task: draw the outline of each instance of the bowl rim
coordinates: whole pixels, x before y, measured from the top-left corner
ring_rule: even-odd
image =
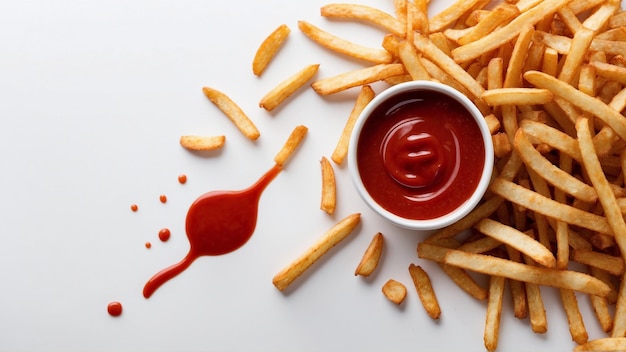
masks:
[[[414,230],[436,230],[447,226],[461,219],[473,210],[479,203],[486,191],[490,183],[493,170],[494,158],[494,149],[490,131],[484,116],[472,101],[465,95],[459,91],[447,85],[436,82],[421,80],[400,83],[383,90],[372,99],[357,117],[351,133],[347,157],[349,173],[353,184],[362,200],[373,210],[384,218],[401,227]],[[362,182],[357,163],[356,154],[359,137],[365,122],[376,108],[389,99],[408,91],[434,91],[450,97],[461,103],[474,119],[480,130],[485,151],[485,160],[479,183],[470,197],[456,209],[449,213],[436,218],[419,220],[405,218],[397,215],[380,206],[369,194]]]

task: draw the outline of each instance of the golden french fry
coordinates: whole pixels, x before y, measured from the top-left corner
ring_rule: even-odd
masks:
[[[325,254],[337,244],[347,237],[357,226],[360,222],[360,213],[354,213],[340,221],[325,233],[310,247],[300,256],[277,274],[273,277],[273,283],[278,290],[283,291],[296,279]]]
[[[444,261],[446,264],[485,274],[492,275],[501,276],[512,279],[539,285],[546,286],[569,289],[604,297],[608,295],[610,291],[610,287],[603,282],[589,275],[574,271],[551,269],[524,264],[486,255],[469,253],[451,249],[445,254]]]
[[[308,131],[307,127],[303,125],[297,125],[294,129],[279,151],[274,158],[275,163],[281,167],[285,165],[287,161],[295,151],[301,143]]]
[[[505,282],[505,278],[500,276],[491,276],[490,279],[486,318],[484,333],[484,342],[485,346],[488,351],[495,351],[498,345],[499,333]]]
[[[560,130],[543,123],[536,122],[528,120],[524,120],[520,122],[520,126],[524,132],[527,135],[537,139],[537,140],[550,146],[578,161],[581,161],[580,151],[577,140]]]
[[[261,100],[259,104],[260,107],[266,109],[267,111],[271,111],[281,104],[285,100],[310,80],[317,72],[320,64],[313,64],[305,67],[290,77],[280,83],[266,94]]]
[[[322,157],[321,161],[322,185],[322,191],[320,208],[327,213],[332,215],[334,213],[336,206],[336,187],[335,174],[332,166],[326,157]]]
[[[590,213],[568,205],[560,203],[531,190],[525,188],[512,182],[497,178],[492,183],[490,186],[491,191],[514,203],[536,212],[568,223],[574,225],[582,227],[605,234],[612,234],[612,231],[605,217]]]
[[[557,188],[583,201],[592,203],[598,200],[598,196],[594,187],[590,186],[569,174],[550,162],[535,149],[527,138],[523,129],[519,129],[515,136],[514,144],[517,151],[527,167],[532,169],[548,182]]]
[[[596,73],[600,76],[604,77],[608,79],[616,81],[623,84],[626,84],[626,68],[624,67],[602,62],[594,61],[589,64],[594,68]]]
[[[355,271],[355,275],[368,276],[377,268],[383,250],[384,244],[384,238],[383,234],[379,232],[380,233],[375,234],[371,241]]]
[[[589,341],[581,345],[575,347],[574,350],[576,352],[609,352],[622,351],[626,350],[626,337],[609,337],[607,338],[601,338]]]
[[[583,25],[581,29],[575,33],[570,45],[570,49],[567,55],[558,78],[565,83],[571,83],[579,72],[583,60],[588,51],[595,33],[592,29],[587,28]]]
[[[571,250],[571,260],[604,270],[614,275],[624,275],[624,260],[622,257],[618,257],[603,253],[590,250]]]
[[[470,43],[456,48],[452,50],[452,56],[456,62],[460,63],[469,61],[478,57],[483,54],[499,47],[515,38],[525,26],[535,24],[541,20],[548,14],[554,13],[559,8],[568,2],[568,0],[545,0],[528,10],[522,13],[506,25],[495,30],[482,38]]]
[[[321,29],[306,21],[299,21],[298,24],[299,29],[308,37],[317,43],[331,50],[350,57],[375,63],[389,63],[393,61],[393,57],[391,53],[384,49],[366,47],[341,38]]]
[[[180,137],[180,143],[185,149],[198,151],[215,150],[220,148],[224,145],[225,141],[225,135],[211,136],[205,136],[185,135]]]
[[[318,80],[312,84],[312,88],[320,95],[329,95],[351,88],[369,84],[386,79],[387,78],[404,74],[405,70],[403,64],[379,64],[372,66],[350,71],[334,76]]]
[[[336,164],[341,165],[346,157],[350,141],[350,137],[356,121],[358,117],[367,105],[374,97],[375,93],[369,85],[364,85],[359,93],[350,114],[342,131],[341,135],[333,152],[331,158]]]
[[[554,268],[556,264],[556,260],[551,251],[542,244],[520,231],[512,227],[503,224],[497,221],[486,218],[476,224],[474,227],[482,233],[510,246],[527,255],[537,262],[546,267],[550,268]]]
[[[430,30],[434,32],[443,30],[462,16],[471,9],[477,4],[479,0],[458,0],[439,13],[431,17],[429,25],[430,26]]]
[[[403,41],[400,45],[398,49],[398,55],[403,64],[413,80],[429,80],[430,76],[427,71],[419,57],[417,51],[411,42],[407,41]]]
[[[524,67],[524,60],[527,58],[529,50],[534,33],[534,27],[531,25],[526,25],[520,32],[511,53],[503,85],[504,88],[516,88],[522,86],[521,74]]]
[[[572,336],[572,340],[579,344],[587,342],[588,338],[588,334],[586,329],[578,306],[578,302],[574,291],[565,289],[559,290],[561,298],[567,317],[571,336]]]
[[[579,91],[575,88],[568,84],[555,78],[540,72],[534,71],[529,71],[524,74],[524,78],[537,87],[548,89],[554,94],[568,101],[580,109],[597,117],[605,123],[613,128],[621,138],[626,140],[626,120],[620,113],[598,99],[589,96]]]
[[[517,6],[510,4],[504,3],[497,6],[494,10],[489,12],[484,18],[480,19],[470,32],[459,38],[458,42],[460,45],[464,45],[479,39],[490,33],[501,24],[506,22],[520,14],[519,8]]]
[[[403,302],[406,297],[407,291],[406,287],[401,283],[395,280],[390,279],[383,285],[382,290],[383,294],[392,302],[399,305]]]
[[[286,24],[282,24],[273,31],[269,36],[265,38],[256,52],[253,60],[252,67],[253,73],[259,77],[264,71],[278,51],[290,33],[290,29]]]
[[[236,126],[249,140],[256,140],[260,135],[260,133],[255,125],[234,101],[224,93],[215,89],[208,87],[203,87],[203,92],[207,98],[223,112]]]
[[[414,264],[409,264],[409,272],[421,302],[428,315],[433,319],[438,319],[441,314],[441,309],[431,283],[429,276],[423,269],[423,268]]]
[[[353,4],[329,4],[321,7],[321,15],[330,18],[354,19],[368,22],[383,28],[395,35],[402,37],[404,37],[406,28],[402,22],[391,15],[381,10],[369,6]]]
[[[553,95],[548,89],[526,88],[500,88],[498,89],[493,89],[485,91],[482,96],[483,101],[491,106],[504,105],[526,105],[545,104],[553,100]]]

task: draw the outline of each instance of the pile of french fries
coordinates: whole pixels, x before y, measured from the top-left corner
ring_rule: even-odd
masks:
[[[491,185],[481,204],[462,220],[425,238],[416,250],[419,258],[436,262],[461,291],[487,303],[483,342],[489,352],[497,349],[504,292],[510,288],[515,317],[529,320],[533,333],[546,333],[548,328],[540,286],[550,286],[559,289],[562,306],[567,316],[572,340],[577,343],[576,351],[626,350],[626,221],[626,118],[623,113],[626,106],[626,16],[618,0],[458,0],[437,15],[428,13],[429,0],[393,0],[395,14],[359,4],[328,4],[320,9],[325,18],[350,20],[384,29],[387,33],[379,48],[371,48],[346,40],[302,20],[297,26],[309,39],[341,55],[367,63],[361,68],[330,77],[315,79],[319,64],[309,64],[271,90],[258,105],[270,111],[311,81],[312,90],[323,96],[355,88],[360,91],[331,158],[336,165],[344,163],[355,118],[374,97],[373,83],[392,85],[410,80],[431,80],[447,84],[467,95],[479,108],[490,126],[496,159]],[[359,212],[342,219],[301,256],[274,277],[274,285],[281,291],[352,231],[360,221]],[[208,98],[226,114],[250,140],[260,135],[248,117],[225,95],[209,87],[203,89]],[[411,263],[408,270],[425,310],[435,320],[442,312],[425,270]],[[253,74],[260,76],[291,31],[282,24],[260,45],[253,62]],[[576,294],[588,294],[596,319],[607,335],[590,340],[579,308]],[[336,204],[333,166],[322,157],[322,209],[332,215]],[[366,276],[376,270],[383,244],[383,234],[375,234],[354,274]],[[220,137],[182,136],[180,144],[191,149],[219,148],[225,141]],[[406,287],[392,279],[382,289],[392,302],[400,304],[406,296]],[[488,275],[488,287],[482,287],[470,273]]]

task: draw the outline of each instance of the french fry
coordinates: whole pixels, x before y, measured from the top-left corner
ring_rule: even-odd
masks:
[[[482,95],[484,102],[491,106],[504,105],[527,105],[544,104],[552,101],[553,95],[549,90],[533,88],[501,88],[499,89],[493,89],[485,91]]]
[[[215,89],[208,87],[202,87],[203,92],[208,99],[223,112],[248,139],[255,140],[260,136],[260,133],[255,125],[234,101],[224,93]]]
[[[441,309],[431,283],[429,276],[423,269],[423,268],[414,264],[409,264],[409,272],[421,302],[428,315],[433,319],[438,319],[441,314]]]
[[[319,95],[329,95],[351,88],[369,84],[386,79],[387,78],[404,74],[405,70],[403,64],[395,64],[380,64],[364,68],[358,69],[315,81],[312,85],[312,87]]]
[[[375,93],[369,85],[364,85],[361,90],[355,102],[350,114],[342,131],[341,135],[333,152],[331,158],[336,164],[341,165],[346,157],[350,141],[350,137],[356,121],[361,112],[374,97]]]
[[[339,53],[353,58],[367,61],[379,64],[382,63],[389,63],[393,61],[393,57],[392,54],[384,49],[374,48],[370,48],[341,38],[321,29],[306,21],[299,21],[298,24],[299,29],[309,38],[319,44],[329,49]]]
[[[336,187],[335,174],[332,166],[326,157],[322,157],[320,162],[321,166],[322,180],[322,191],[320,209],[331,215],[334,213],[336,206]]]
[[[287,38],[291,30],[287,25],[282,24],[265,38],[257,50],[254,57],[252,65],[253,73],[258,76],[262,75],[262,74]]]
[[[400,305],[404,301],[406,297],[407,291],[406,287],[401,283],[395,280],[391,279],[382,286],[382,291],[386,298],[397,305]]]
[[[368,276],[372,274],[377,267],[379,263],[382,253],[384,246],[384,237],[382,233],[379,232],[375,234],[366,250],[363,255],[361,260],[355,270],[355,276],[359,275],[362,276]]]
[[[395,35],[403,38],[406,34],[406,27],[402,22],[391,15],[381,10],[369,6],[354,4],[329,4],[321,7],[320,11],[322,16],[330,18],[351,19],[364,21],[375,25],[381,27]]]
[[[266,94],[260,101],[259,106],[269,111],[273,110],[305,84],[317,73],[320,64],[313,64],[305,67],[290,77],[280,83]]]
[[[565,289],[559,290],[561,298],[568,321],[568,323],[572,340],[579,344],[587,343],[588,337],[588,333],[586,329],[578,306],[578,302],[574,291]]]
[[[606,104],[599,100],[580,92],[570,85],[553,77],[537,71],[529,71],[524,74],[524,78],[537,87],[548,89],[554,94],[566,100],[582,110],[600,118],[603,122],[612,127],[615,131],[622,139],[626,139],[626,121],[621,114]]]
[[[491,32],[501,24],[506,22],[518,15],[520,13],[519,9],[515,5],[503,3],[498,6],[487,14],[484,18],[480,19],[470,32],[459,38],[458,42],[460,45],[464,45],[481,38]]]
[[[590,46],[595,33],[592,29],[587,28],[583,25],[581,29],[577,31],[572,40],[570,45],[570,49],[566,56],[566,58],[558,78],[565,83],[572,83],[579,71],[582,65],[581,64]]]
[[[431,18],[429,25],[431,31],[441,31],[454,22],[475,6],[479,0],[458,0],[452,4],[442,11]]]
[[[556,267],[556,259],[549,249],[534,239],[516,229],[491,219],[485,218],[474,226],[480,232],[512,247],[527,255],[537,262],[546,267],[551,268]]]
[[[224,144],[226,139],[224,135],[210,136],[205,136],[185,135],[180,137],[180,143],[185,149],[199,151],[215,150],[221,148]]]
[[[279,151],[274,158],[275,163],[281,167],[285,165],[287,161],[299,146],[306,135],[308,131],[307,127],[303,125],[297,125],[294,129],[289,136]]]
[[[491,276],[490,279],[486,318],[484,333],[484,342],[485,346],[488,351],[495,351],[498,344],[503,297],[504,294],[505,278],[500,276]]]
[[[626,350],[626,337],[618,337],[612,338],[608,337],[606,338],[601,338],[589,341],[581,345],[575,347],[574,350],[576,352],[600,352],[605,351],[607,352],[622,351]]]
[[[522,13],[506,25],[499,28],[487,35],[475,41],[452,50],[452,57],[458,63],[466,62],[476,58],[483,54],[499,47],[515,38],[525,26],[535,24],[541,20],[548,14],[556,12],[556,10],[568,2],[568,0],[546,0],[541,2],[537,5]]]
[[[603,282],[589,275],[574,271],[560,270],[543,268],[525,264],[517,263],[504,259],[481,254],[468,253],[456,250],[448,250],[444,258],[444,263],[477,272],[490,275],[501,276],[512,279],[544,286],[548,286],[569,289],[604,297],[610,293],[610,287]]]
[[[571,260],[601,269],[618,276],[624,274],[624,262],[623,258],[589,250],[573,250],[571,253]]]
[[[359,213],[354,213],[344,218],[326,232],[310,247],[300,256],[290,264],[274,276],[273,283],[276,288],[281,291],[285,290],[288,286],[331,249],[352,233],[360,222],[361,217]]]
[[[427,71],[419,57],[418,53],[413,45],[410,41],[403,41],[400,45],[398,49],[398,56],[413,80],[427,80],[431,78]]]

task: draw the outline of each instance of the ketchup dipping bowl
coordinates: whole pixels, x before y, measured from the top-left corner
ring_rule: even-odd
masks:
[[[446,85],[428,81],[412,81],[393,86],[380,93],[365,107],[354,125],[348,152],[349,171],[353,182],[361,198],[376,212],[393,223],[402,227],[417,230],[433,230],[450,225],[466,215],[479,203],[489,184],[492,173],[494,160],[492,139],[484,117],[474,104],[462,93]]]

